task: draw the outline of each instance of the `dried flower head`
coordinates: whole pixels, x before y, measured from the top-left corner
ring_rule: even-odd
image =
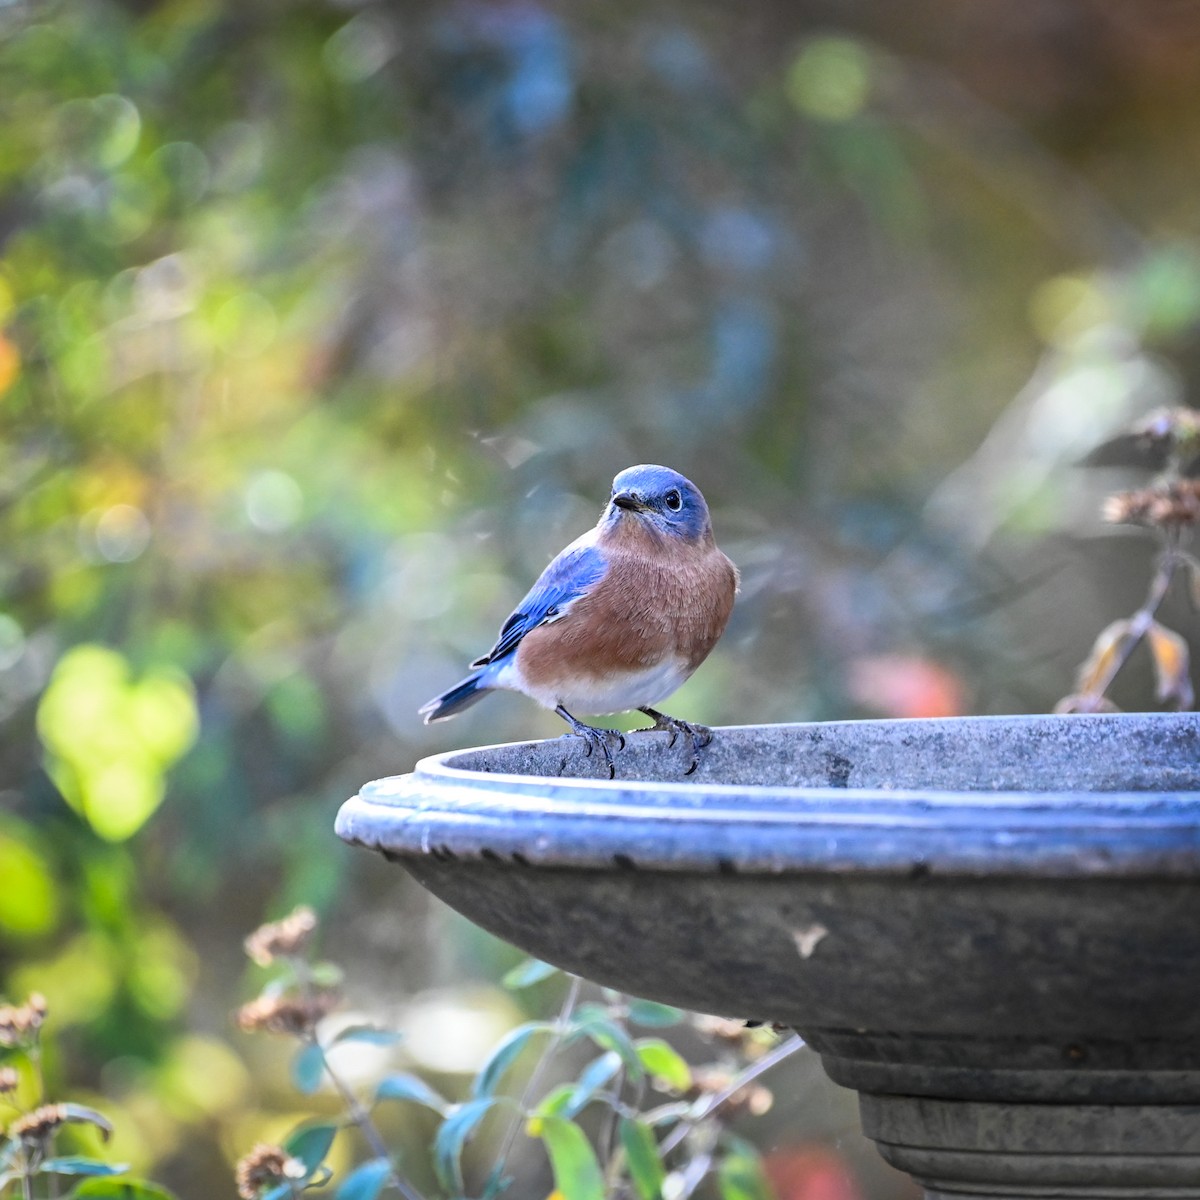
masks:
[[[0,1067],[0,1095],[7,1095],[16,1091],[20,1083],[20,1077],[18,1072],[12,1067]]]
[[[261,996],[242,1006],[236,1013],[236,1023],[244,1032],[266,1032],[296,1036],[306,1036],[313,1031],[317,1023],[337,1007],[339,996],[334,991],[318,991],[308,997],[280,996]]]
[[[35,992],[30,995],[23,1005],[17,1006],[7,1005],[0,1008],[0,1046],[9,1047],[25,1045],[35,1040],[46,1018],[47,1006],[45,999],[41,994]]]
[[[747,1030],[746,1022],[739,1020],[708,1015],[696,1015],[693,1019],[693,1025],[702,1036],[732,1043],[741,1043]]]
[[[30,1144],[42,1144],[60,1127],[69,1120],[69,1112],[65,1105],[53,1104],[42,1106],[14,1120],[8,1128],[8,1138]]]
[[[277,1145],[259,1144],[239,1160],[236,1167],[236,1183],[239,1197],[243,1200],[256,1200],[263,1188],[290,1181],[304,1180],[306,1172],[304,1164]]]
[[[306,947],[318,924],[315,912],[309,906],[298,906],[292,913],[278,921],[262,925],[245,939],[244,946],[247,955],[258,965],[267,966],[278,957],[295,955]]]
[[[1178,480],[1153,487],[1114,494],[1107,499],[1103,508],[1104,519],[1112,523],[1134,524],[1160,528],[1178,528],[1200,522],[1200,480]]]

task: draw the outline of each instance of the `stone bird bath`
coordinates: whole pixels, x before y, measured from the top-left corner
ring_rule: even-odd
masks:
[[[931,1197],[1200,1198],[1200,716],[1192,713],[862,722],[721,728],[694,775],[682,780],[683,752],[662,734],[633,735],[611,783],[571,738],[462,751],[426,759],[409,775],[373,782],[340,810],[337,833],[401,863],[428,889],[480,925],[541,959],[625,992],[692,1009],[793,1025],[820,1054],[832,1079],[859,1092],[863,1126],[888,1161],[918,1178]]]

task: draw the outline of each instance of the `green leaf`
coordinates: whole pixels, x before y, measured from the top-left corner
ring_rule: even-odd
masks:
[[[764,1174],[758,1156],[748,1151],[740,1151],[724,1158],[719,1165],[717,1175],[721,1200],[775,1200],[774,1192]]]
[[[544,1143],[552,1166],[556,1190],[567,1200],[605,1200],[605,1189],[603,1175],[594,1151],[584,1132],[575,1122],[563,1117],[534,1118],[530,1124]]]
[[[123,1179],[93,1179],[82,1182],[70,1193],[70,1200],[177,1200],[174,1194],[149,1181]]]
[[[510,970],[502,977],[502,985],[506,988],[512,990],[518,990],[542,981],[558,973],[559,969],[548,963],[535,959],[529,959]]]
[[[666,1176],[661,1160],[657,1139],[649,1126],[639,1120],[621,1117],[618,1126],[620,1140],[625,1153],[630,1175],[640,1200],[661,1200],[661,1189]]]
[[[124,1174],[128,1169],[128,1164],[111,1164],[85,1157],[60,1157],[43,1160],[38,1169],[39,1173],[64,1175],[109,1176]]]
[[[472,1088],[472,1095],[479,1097],[490,1096],[494,1094],[500,1082],[532,1037],[552,1031],[555,1026],[543,1020],[524,1024],[511,1031],[499,1044],[477,1075]]]
[[[565,1083],[557,1086],[547,1093],[537,1105],[533,1112],[534,1117],[558,1116],[562,1115],[575,1094],[577,1085],[573,1083]]]
[[[291,1065],[291,1074],[293,1083],[297,1090],[304,1095],[310,1095],[316,1092],[322,1083],[325,1071],[325,1061],[323,1048],[315,1041],[304,1045],[294,1055]]]
[[[330,1044],[335,1045],[350,1042],[380,1046],[388,1046],[393,1045],[403,1040],[403,1035],[399,1032],[377,1027],[362,1025],[353,1025],[343,1029],[336,1034]]]
[[[321,1122],[306,1122],[293,1131],[284,1143],[283,1148],[291,1155],[305,1164],[307,1176],[312,1176],[328,1154],[339,1128],[336,1124]]]
[[[643,1066],[633,1043],[625,1029],[608,1016],[604,1009],[597,1005],[583,1005],[570,1024],[567,1042],[574,1042],[585,1036],[601,1049],[617,1053],[634,1083],[640,1081],[644,1076]]]
[[[391,1162],[384,1158],[376,1158],[363,1163],[347,1175],[335,1193],[335,1200],[375,1200],[387,1184],[392,1172]]]
[[[648,1027],[668,1027],[680,1023],[685,1017],[683,1010],[670,1006],[647,1000],[635,999],[629,1002],[629,1020],[636,1024]]]
[[[620,1055],[613,1051],[607,1051],[589,1064],[580,1075],[579,1080],[571,1091],[570,1099],[562,1111],[562,1115],[573,1118],[579,1114],[595,1096],[597,1092],[616,1076],[622,1065]]]
[[[498,1097],[485,1097],[471,1100],[451,1107],[436,1136],[434,1147],[434,1165],[437,1176],[444,1189],[457,1196],[464,1192],[461,1155],[467,1141],[488,1112],[498,1101]]]
[[[692,1081],[691,1069],[685,1059],[664,1040],[655,1038],[646,1038],[635,1043],[635,1048],[640,1061],[650,1075],[676,1092],[684,1092],[690,1088]]]
[[[397,1073],[385,1077],[378,1086],[375,1095],[375,1100],[401,1100],[412,1101],[426,1106],[444,1115],[448,1107],[447,1102],[425,1082],[418,1077],[405,1073]]]

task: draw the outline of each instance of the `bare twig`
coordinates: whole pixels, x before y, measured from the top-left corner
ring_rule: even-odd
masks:
[[[1154,624],[1157,612],[1168,592],[1178,569],[1186,560],[1179,548],[1179,538],[1176,530],[1165,531],[1166,545],[1158,561],[1146,599],[1140,608],[1128,618],[1123,636],[1102,673],[1081,696],[1093,701],[1102,699],[1135,650],[1141,643]]]
[[[385,1160],[389,1167],[389,1185],[393,1187],[407,1200],[425,1200],[422,1194],[400,1174],[382,1136],[367,1110],[353,1091],[332,1068],[325,1048],[320,1043],[314,1031],[308,1035],[309,1042],[319,1050],[324,1071],[343,1100],[349,1119],[359,1130],[375,1157]],[[288,958],[303,996],[310,1000],[316,991],[309,963],[302,957],[289,955]]]
[[[751,1064],[724,1087],[710,1096],[700,1109],[681,1122],[665,1137],[660,1145],[660,1154],[664,1157],[679,1146],[695,1128],[731,1099],[740,1091],[763,1074],[804,1047],[806,1042],[797,1034],[793,1034],[759,1059]]]
[[[567,1024],[578,1000],[582,982],[578,977],[570,976],[570,983],[553,1030],[535,1067],[528,1080],[520,1098],[518,1111],[506,1133],[497,1158],[495,1171],[502,1177],[504,1167],[526,1115],[530,1103],[543,1078],[551,1060],[561,1044],[565,1035]]]

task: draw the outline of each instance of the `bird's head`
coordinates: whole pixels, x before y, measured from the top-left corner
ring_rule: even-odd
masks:
[[[699,541],[711,534],[710,516],[705,500],[697,487],[681,474],[663,466],[653,465],[638,465],[626,469],[614,478],[611,498],[601,518],[601,525],[611,529],[626,521],[633,520],[643,522],[661,534],[674,536],[690,542]]]

